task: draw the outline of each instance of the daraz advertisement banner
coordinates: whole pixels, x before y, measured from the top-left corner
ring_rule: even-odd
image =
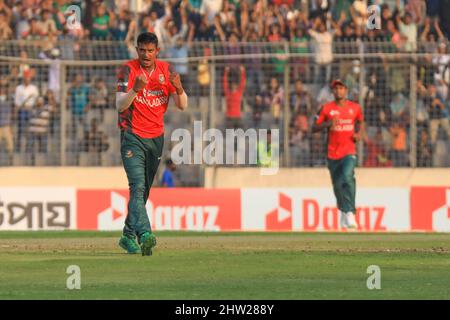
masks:
[[[146,206],[154,230],[236,231],[341,231],[339,224],[339,214],[332,191],[328,188],[276,189],[225,189],[180,188],[176,189],[154,189]],[[359,224],[359,231],[372,232],[421,231],[431,231],[450,232],[450,188],[440,187],[433,188],[423,187],[408,188],[359,188],[357,192],[357,205],[356,219]],[[127,211],[128,191],[122,190],[79,190],[77,194],[78,207],[77,228],[84,230],[122,230]]]
[[[405,231],[450,232],[450,187],[426,187],[414,186],[410,188],[358,188],[356,196],[356,219],[359,224],[359,231],[373,232],[382,231],[392,232]],[[328,188],[306,188],[302,189],[241,189],[241,200],[242,230],[279,231],[339,231],[339,216],[332,190]]]
[[[331,190],[326,188],[309,189],[242,189],[242,229],[256,231],[340,231],[339,222],[339,214],[334,196]],[[372,189],[362,188],[357,191],[357,204],[356,219],[359,223],[360,231],[408,231],[410,227],[409,206],[409,193],[407,189]]]
[[[414,230],[433,231],[440,232],[450,232],[450,187],[412,187],[410,192],[411,224],[411,229]]]
[[[147,213],[151,221],[153,230],[182,230],[205,231],[224,231],[241,230],[240,189],[213,189],[191,188],[160,189],[156,188],[151,190],[150,198],[146,204]],[[78,208],[77,225],[79,230],[122,230],[127,215],[127,204],[129,197],[128,190],[77,190]]]
[[[146,208],[154,230],[236,231],[304,231],[308,232],[327,231],[342,231],[339,227],[339,215],[332,190],[328,188],[223,189],[186,188],[164,189],[154,188],[151,192]],[[60,230],[67,229],[90,230],[122,230],[127,212],[128,190],[90,190],[70,188],[59,188],[15,187],[13,188],[0,188],[0,230]],[[450,187],[414,187],[409,188],[358,188],[357,193],[357,212],[356,219],[359,223],[359,231],[370,232],[420,231],[433,232],[450,232]]]

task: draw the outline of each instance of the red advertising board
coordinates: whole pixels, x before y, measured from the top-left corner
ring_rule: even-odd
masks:
[[[412,187],[410,193],[411,230],[423,231],[427,231],[450,232],[450,187]]]
[[[192,188],[156,189],[151,191],[150,198],[146,205],[147,212],[154,230],[186,230],[209,231],[229,231],[241,229],[241,214],[240,189],[210,189]],[[82,230],[122,230],[127,212],[128,190],[77,190],[77,229]]]

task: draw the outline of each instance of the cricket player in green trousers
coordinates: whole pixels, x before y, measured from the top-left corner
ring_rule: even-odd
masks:
[[[346,99],[347,93],[347,86],[340,80],[334,80],[331,84],[335,100],[324,105],[322,107],[316,116],[313,127],[313,133],[327,128],[328,134],[328,167],[331,177],[338,208],[341,212],[341,216],[340,223],[342,228],[355,229],[358,227],[355,217],[356,211],[355,203],[356,187],[356,180],[354,174],[354,169],[357,163],[356,156],[356,148],[355,143],[365,134],[362,109],[360,105]]]
[[[145,207],[150,191],[162,154],[164,139],[164,114],[167,109],[170,95],[174,100],[176,106],[181,110],[186,110],[188,98],[183,88],[179,74],[169,72],[169,63],[158,60],[157,56],[160,50],[157,36],[152,33],[146,32],[139,35],[137,39],[137,51],[138,59],[129,61],[121,67],[117,75],[118,85],[116,96],[116,107],[119,113],[119,125],[121,132],[121,154],[123,165],[127,175],[130,195],[128,205],[128,212],[122,236],[118,244],[130,254],[141,253],[146,256],[151,255],[153,248],[156,244],[156,238],[152,231],[150,222]]]

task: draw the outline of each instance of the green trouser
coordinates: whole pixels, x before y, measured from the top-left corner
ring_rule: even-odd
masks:
[[[139,237],[146,232],[151,232],[151,225],[146,210],[145,205],[149,196],[150,190],[161,159],[164,141],[164,135],[154,138],[141,138],[130,132],[122,132],[121,137],[121,154],[122,160],[128,179],[130,196],[128,204],[128,213],[123,231],[123,234],[133,239],[137,236]]]
[[[356,212],[355,204],[356,182],[354,174],[354,169],[356,165],[356,156],[352,155],[349,155],[337,160],[328,159],[328,169],[329,169],[333,185],[334,192],[337,202],[338,209],[342,212]]]

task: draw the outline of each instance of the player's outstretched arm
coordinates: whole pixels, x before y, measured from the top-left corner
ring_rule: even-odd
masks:
[[[171,73],[169,77],[169,79],[171,83],[175,88],[176,89],[176,93],[172,94],[172,96],[177,107],[179,109],[183,111],[187,108],[188,104],[188,97],[186,93],[183,88],[180,77],[178,73]]]

